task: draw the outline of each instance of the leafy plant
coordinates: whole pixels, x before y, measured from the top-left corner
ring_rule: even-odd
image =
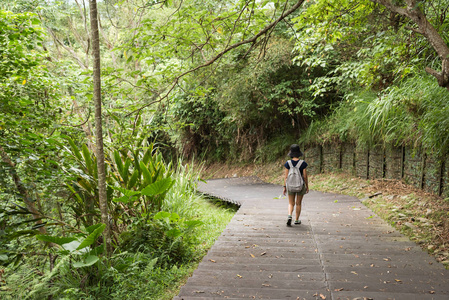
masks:
[[[131,218],[148,217],[153,211],[157,211],[161,208],[166,192],[170,189],[174,182],[171,178],[170,166],[166,166],[160,153],[155,150],[152,145],[146,146],[139,145],[146,143],[146,139],[139,139],[134,149],[125,148],[108,152],[107,160],[109,168],[107,169],[108,199],[112,216],[117,229],[129,223]],[[96,156],[83,144],[81,152],[70,137],[66,137],[70,147],[65,147],[66,151],[78,165],[78,168],[72,166],[66,171],[74,175],[74,179],[66,184],[76,202],[71,207],[84,224],[89,224],[88,216],[84,212],[89,212],[98,218],[97,189],[96,185],[97,171],[95,167]]]

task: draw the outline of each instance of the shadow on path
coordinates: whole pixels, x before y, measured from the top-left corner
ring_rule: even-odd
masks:
[[[286,226],[287,204],[286,197],[279,198],[282,191],[282,186],[268,184],[255,177],[210,180],[199,185],[200,192],[240,205],[240,208],[227,227],[174,300],[227,299],[393,299],[400,300],[449,299],[449,271],[367,208],[356,197],[312,191],[303,198],[302,225]]]

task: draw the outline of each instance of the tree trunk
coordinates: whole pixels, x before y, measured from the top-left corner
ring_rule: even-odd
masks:
[[[405,0],[406,4],[406,8],[400,7],[394,4],[396,2],[389,0],[371,0],[371,1],[382,5],[391,11],[401,15],[405,16],[414,22],[418,27],[418,29],[412,29],[416,32],[420,33],[427,39],[439,56],[442,62],[442,70],[439,72],[428,67],[427,66],[426,71],[437,79],[439,86],[444,87],[449,90],[449,48],[443,38],[428,20],[419,6],[419,3],[415,0]]]
[[[97,5],[96,0],[90,0],[91,35],[93,59],[94,59],[93,68],[93,89],[94,87],[93,97],[95,104],[95,119],[96,149],[98,176],[99,203],[101,214],[101,220],[106,226],[104,233],[104,247],[106,256],[110,256],[111,246],[111,233],[109,224],[108,205],[107,201],[106,184],[105,159],[103,145],[102,118],[101,89],[101,72],[100,55],[99,34],[97,12]]]

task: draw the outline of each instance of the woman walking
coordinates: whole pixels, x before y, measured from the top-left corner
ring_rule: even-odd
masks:
[[[284,182],[283,193],[285,196],[288,192],[288,201],[289,199],[287,226],[291,226],[292,220],[292,214],[296,204],[295,219],[294,224],[298,225],[302,223],[299,219],[301,213],[301,209],[302,201],[304,195],[309,192],[307,172],[306,169],[308,165],[304,160],[300,160],[300,156],[303,155],[298,144],[293,144],[290,148],[290,152],[287,154],[292,158],[284,164],[285,169],[284,172]],[[298,168],[303,180],[303,185],[301,190],[297,191],[292,191],[292,188],[288,187],[288,183],[287,181],[291,168]]]

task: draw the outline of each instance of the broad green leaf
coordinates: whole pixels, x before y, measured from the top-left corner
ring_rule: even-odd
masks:
[[[114,154],[114,158],[117,168],[117,169],[120,174],[123,180],[124,175],[123,174],[124,170],[123,169],[123,164],[122,159],[119,152],[117,150],[112,154]]]
[[[161,194],[165,192],[171,187],[174,182],[171,178],[165,178],[163,179],[155,182],[151,184],[144,188],[141,192],[144,195],[148,196],[152,196]]]
[[[100,226],[93,231],[90,235],[86,237],[76,249],[79,250],[80,250],[93,244],[95,241],[100,235],[104,230],[106,226],[105,224],[101,224],[101,226]]]
[[[74,182],[74,184],[78,186],[85,191],[92,195],[94,195],[94,188],[91,184],[91,183],[85,180],[81,180],[77,182]]]
[[[85,144],[83,144],[82,147],[82,152],[84,159],[85,164],[88,171],[91,176],[92,174],[93,176],[94,172],[93,168],[97,166],[93,166],[91,155],[90,151],[89,150]]]
[[[93,265],[94,264],[99,260],[99,257],[94,255],[90,255],[86,257],[85,260],[84,260],[80,262],[76,262],[72,265],[76,268],[84,267]]]
[[[133,196],[123,196],[121,197],[115,198],[111,201],[117,202],[121,202],[127,204],[133,201],[139,197]]]
[[[71,151],[79,161],[82,161],[82,157],[80,152],[74,142],[70,137],[66,136],[65,135],[66,140],[67,140],[71,147]]]
[[[200,226],[204,224],[202,221],[196,220],[189,220],[191,221],[186,221],[185,224],[187,225],[188,229],[190,229]]]
[[[136,183],[139,176],[139,172],[138,170],[134,170],[134,171],[128,183],[128,184],[127,188],[129,189],[134,188]]]
[[[169,212],[163,211],[158,212],[154,217],[154,220],[168,219],[171,215]]]
[[[148,148],[144,155],[143,159],[142,160],[145,165],[148,165],[150,158],[152,158],[152,154],[151,154],[153,149],[152,148],[151,146],[150,148]]]
[[[72,252],[76,251],[80,244],[81,244],[78,240],[74,240],[74,241],[67,243],[63,244],[62,247],[66,250],[70,252]]]
[[[53,243],[57,244],[61,246],[64,244],[70,243],[71,242],[76,241],[76,238],[72,237],[60,237],[45,235],[37,235],[36,238],[41,241]]]
[[[93,225],[86,228],[86,231],[90,234],[95,231],[95,230],[103,225],[103,223],[99,223],[94,225]]]
[[[111,186],[113,189],[119,191],[125,195],[125,196],[130,197],[138,195],[140,195],[141,192],[137,191],[135,191],[127,189],[121,187],[117,187]]]
[[[125,184],[126,185],[127,185],[129,177],[130,176],[128,176],[130,172],[129,173],[129,168],[132,163],[131,159],[128,157],[127,157],[124,164],[122,178]]]
[[[152,177],[148,169],[145,164],[141,161],[140,164],[140,169],[143,175],[144,179],[144,184],[147,185],[152,183]]]
[[[167,236],[176,238],[177,237],[178,237],[183,234],[182,233],[179,229],[173,229],[169,230],[166,234],[167,234]]]

